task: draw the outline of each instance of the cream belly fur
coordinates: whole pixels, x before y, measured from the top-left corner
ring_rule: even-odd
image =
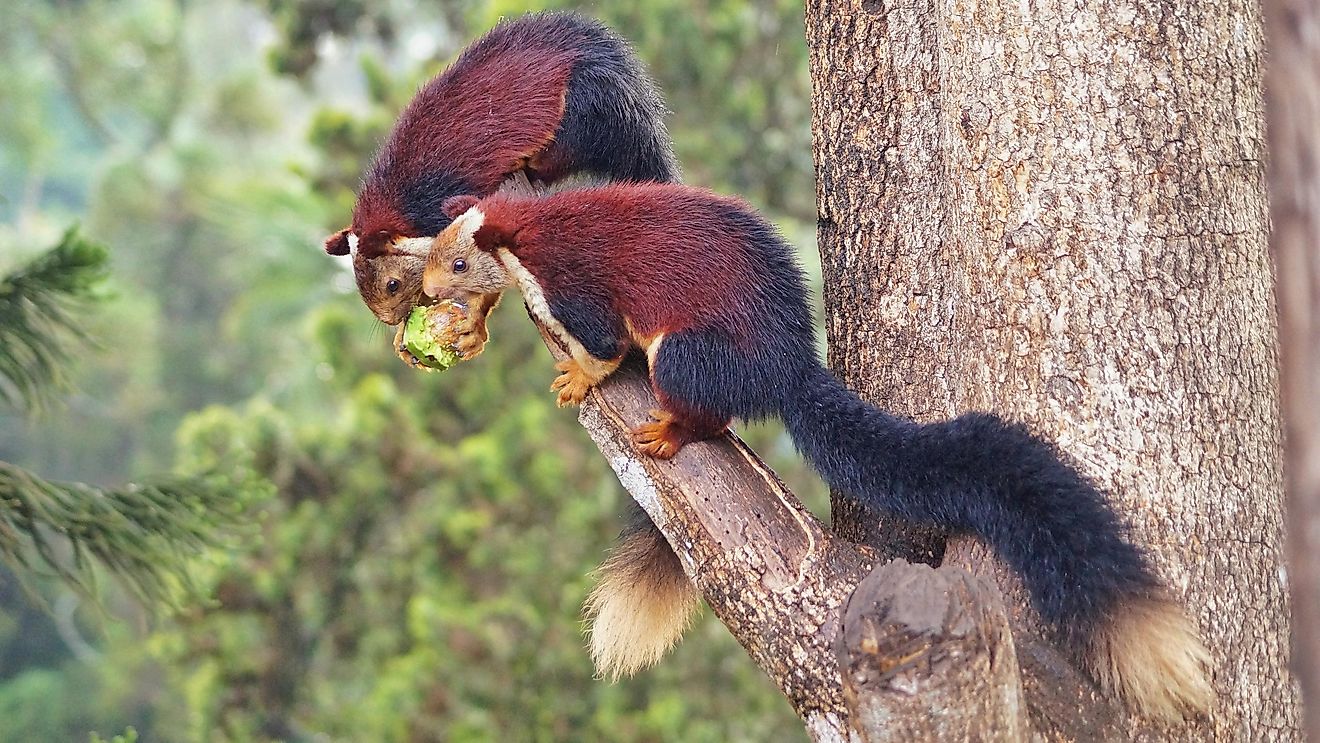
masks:
[[[572,357],[584,368],[592,368],[600,364],[600,360],[596,359],[555,319],[551,312],[546,298],[538,282],[534,277],[507,248],[498,248],[497,256],[513,278],[518,286],[532,315],[566,344]]]

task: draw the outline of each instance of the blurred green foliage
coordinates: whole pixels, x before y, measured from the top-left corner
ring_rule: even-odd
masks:
[[[801,722],[719,623],[706,618],[660,667],[618,685],[593,680],[578,616],[595,567],[620,527],[622,489],[568,411],[556,410],[547,389],[554,370],[517,301],[511,298],[493,317],[492,342],[481,359],[440,374],[421,374],[400,364],[389,349],[391,333],[360,305],[345,266],[319,251],[320,238],[347,221],[360,171],[412,91],[497,18],[532,8],[505,0],[453,2],[82,0],[17,4],[0,27],[0,275],[54,243],[71,221],[111,249],[110,297],[84,325],[101,349],[78,353],[65,368],[75,392],[38,420],[0,411],[0,458],[63,479],[105,484],[171,468],[181,476],[222,473],[242,491],[252,521],[241,543],[194,561],[191,578],[211,597],[173,613],[153,611],[127,592],[106,592],[107,620],[72,603],[57,583],[39,587],[57,611],[44,613],[0,574],[0,740],[87,740],[91,731],[149,741],[376,740],[802,740]],[[669,122],[688,181],[741,194],[773,215],[810,258],[813,210],[806,60],[800,4],[645,0],[632,4],[579,5],[631,38],[665,90],[674,114]],[[742,432],[814,506],[824,503],[822,486],[805,471],[777,427],[758,426]]]

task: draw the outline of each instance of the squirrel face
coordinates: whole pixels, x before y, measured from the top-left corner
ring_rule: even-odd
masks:
[[[387,248],[387,252],[369,258],[360,252],[353,254],[354,278],[363,300],[378,319],[389,325],[398,325],[422,299],[422,281],[426,252],[430,246],[430,238],[399,238]]]
[[[438,299],[450,299],[466,302],[476,295],[500,293],[511,284],[511,278],[506,269],[491,251],[478,248],[476,234],[483,224],[485,215],[477,208],[469,208],[433,240],[425,264],[422,288],[427,296]]]
[[[369,259],[359,255],[353,257],[354,275],[359,292],[368,308],[383,322],[389,325],[396,325],[404,320],[422,298],[422,278],[425,265],[425,255],[410,253],[396,253]]]

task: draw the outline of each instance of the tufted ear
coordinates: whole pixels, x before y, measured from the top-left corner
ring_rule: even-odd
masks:
[[[512,237],[502,225],[487,222],[473,233],[473,239],[477,249],[488,252],[493,252],[502,246],[511,249],[515,246],[511,245]]]
[[[350,246],[348,241],[348,237],[350,230],[348,227],[329,236],[324,242],[324,247],[327,254],[339,256],[348,255],[350,251]]]
[[[480,201],[477,196],[467,194],[450,197],[442,203],[441,210],[443,214],[451,220],[455,219]]]

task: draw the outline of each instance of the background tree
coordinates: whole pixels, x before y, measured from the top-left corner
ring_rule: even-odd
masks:
[[[217,480],[173,478],[154,483],[104,490],[78,483],[54,483],[4,461],[0,461],[0,555],[11,579],[31,581],[48,574],[88,596],[94,593],[97,568],[107,569],[142,599],[168,604],[180,600],[179,588],[191,588],[187,567],[190,557],[220,543],[220,526],[231,526],[242,504]],[[107,253],[101,246],[85,241],[70,229],[56,246],[0,279],[0,315],[6,319],[0,330],[0,395],[12,406],[32,411],[53,404],[67,383],[65,368],[70,357],[94,342],[82,327],[82,315],[92,309],[104,280]]]
[[[1293,665],[1300,679],[1306,705],[1306,730],[1310,740],[1320,740],[1320,323],[1320,256],[1315,247],[1320,244],[1320,142],[1314,123],[1320,115],[1320,47],[1311,31],[1320,23],[1314,5],[1278,0],[1263,4],[1272,62],[1267,76],[1272,233],[1271,244],[1277,275],[1281,357],[1281,387],[1286,437],[1286,465],[1288,493],[1289,578],[1292,591],[1294,631]]]
[[[1263,740],[1297,736],[1298,700],[1287,662],[1289,630],[1282,562],[1282,514],[1273,297],[1268,253],[1261,95],[1262,23],[1257,5],[1246,2],[1181,3],[1175,13],[1160,4],[1115,2],[1088,5],[950,2],[845,4],[823,1],[808,3],[807,25],[813,72],[813,125],[831,364],[851,385],[886,407],[928,420],[971,409],[998,410],[1057,440],[1115,499],[1195,616],[1215,656],[1214,683],[1220,699],[1210,724],[1196,727],[1199,737]],[[973,546],[955,541],[945,559],[1003,577]],[[842,509],[838,528],[890,547],[888,537]],[[922,534],[899,547],[918,554],[933,542]]]
[[[86,643],[72,614],[81,598],[100,599],[97,577],[107,572],[141,601],[169,606],[203,599],[188,571],[193,557],[223,543],[226,527],[233,527],[244,503],[233,484],[213,476],[159,478],[154,482],[105,490],[80,483],[53,482],[12,464],[0,460],[0,603],[14,608],[35,600],[36,607],[7,613],[7,628],[18,642],[5,643],[1,666],[28,665],[51,659],[43,650],[56,634],[75,655],[95,657],[98,652]],[[67,369],[71,359],[95,343],[84,327],[84,319],[102,299],[108,253],[69,229],[57,245],[0,278],[0,397],[13,408],[36,414],[58,403],[59,395],[68,391]],[[50,690],[57,680],[41,674],[26,677],[1,700],[6,718],[34,735],[57,736],[63,731],[56,721],[72,717],[86,725],[95,719],[90,709],[51,715]],[[65,592],[54,606],[44,604],[40,597],[54,587]]]

